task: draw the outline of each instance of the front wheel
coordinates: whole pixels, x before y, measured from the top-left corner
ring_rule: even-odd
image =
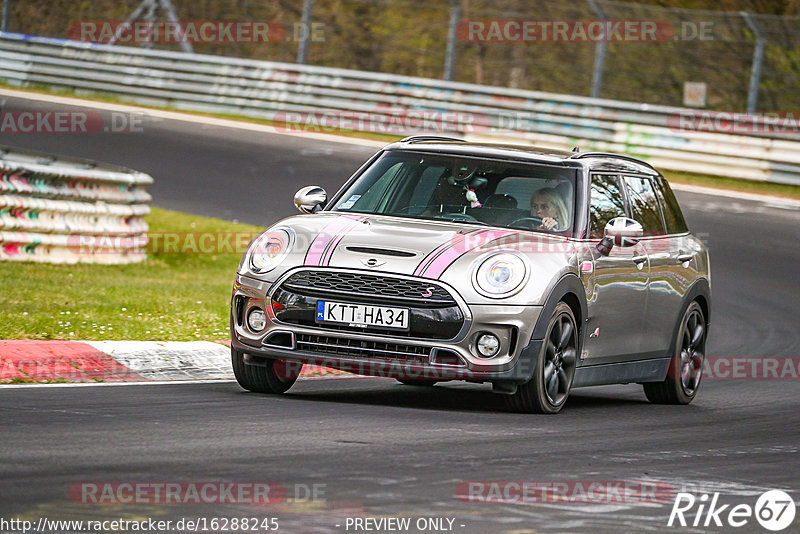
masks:
[[[302,363],[296,362],[288,362],[282,359],[263,359],[263,363],[257,365],[244,363],[244,353],[231,348],[232,365],[235,377],[240,386],[249,391],[259,393],[268,393],[277,394],[286,392],[296,381],[302,368]]]
[[[514,394],[505,396],[508,407],[514,411],[528,413],[554,414],[559,412],[565,403],[570,391],[577,361],[578,333],[573,312],[567,304],[560,302],[554,310],[536,365],[533,377],[526,383],[519,386]]]
[[[658,404],[689,404],[695,397],[701,381],[704,359],[707,330],[703,312],[699,304],[695,301],[690,304],[682,318],[675,343],[675,353],[670,360],[666,379],[662,382],[648,383],[643,384],[644,393],[650,402]]]

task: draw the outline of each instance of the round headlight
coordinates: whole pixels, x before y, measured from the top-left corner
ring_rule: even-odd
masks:
[[[280,230],[262,233],[252,244],[250,250],[250,258],[249,262],[251,270],[256,273],[264,273],[273,269],[281,262],[288,252],[290,245],[290,236],[286,231]]]
[[[510,253],[498,253],[490,256],[480,264],[476,272],[475,280],[479,290],[490,296],[504,296],[519,288],[525,280],[526,270],[524,261],[517,255]]]

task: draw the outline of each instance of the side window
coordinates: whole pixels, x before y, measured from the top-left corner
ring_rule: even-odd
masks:
[[[607,222],[614,218],[626,216],[624,200],[619,183],[619,177],[615,175],[593,174],[591,181],[590,222],[590,238],[602,238],[604,234],[604,229]]]
[[[640,177],[626,176],[624,179],[626,183],[631,211],[632,218],[640,223],[643,227],[644,235],[662,235],[666,232],[661,212],[651,180],[646,177]]]
[[[662,176],[658,176],[653,182],[657,196],[662,208],[668,234],[676,234],[688,232],[688,228],[676,198],[668,183]]]

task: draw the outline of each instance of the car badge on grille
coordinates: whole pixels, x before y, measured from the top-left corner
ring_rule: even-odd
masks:
[[[382,265],[386,263],[385,261],[380,261],[374,258],[369,258],[371,259],[361,260],[364,265],[371,268],[377,267]]]
[[[426,292],[422,294],[422,296],[427,298],[432,296],[435,289],[435,287],[431,286],[430,286],[426,288]]]

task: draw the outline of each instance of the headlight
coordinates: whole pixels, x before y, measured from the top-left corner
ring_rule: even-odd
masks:
[[[481,263],[475,272],[474,281],[478,290],[486,296],[495,297],[503,297],[507,296],[522,286],[527,274],[525,263],[521,257],[515,254],[503,252],[492,254]]]
[[[278,266],[287,254],[291,246],[292,237],[286,230],[274,230],[262,233],[252,244],[248,252],[249,257],[247,261],[250,270],[258,274],[265,273],[273,269]]]

